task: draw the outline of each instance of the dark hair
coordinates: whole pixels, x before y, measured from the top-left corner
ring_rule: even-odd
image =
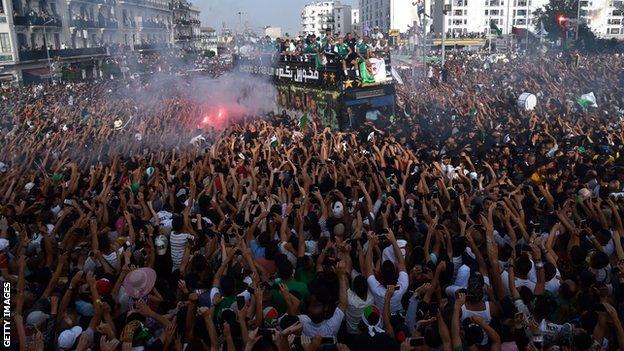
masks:
[[[176,231],[177,232],[182,230],[184,223],[184,222],[183,218],[179,215],[174,215],[172,219],[172,230]]]
[[[357,275],[353,280],[352,284],[354,293],[363,300],[365,300],[368,292],[368,284],[366,278],[362,275]]]
[[[397,273],[396,268],[393,262],[389,260],[386,260],[382,263],[381,268],[381,274],[383,278],[384,283],[386,286],[395,284],[397,280]]]
[[[287,259],[282,259],[277,265],[277,272],[279,277],[283,280],[287,280],[291,278],[293,273],[293,266],[289,260]]]
[[[526,277],[531,269],[532,268],[532,264],[527,254],[522,254],[518,259],[516,263],[516,273],[521,276]]]

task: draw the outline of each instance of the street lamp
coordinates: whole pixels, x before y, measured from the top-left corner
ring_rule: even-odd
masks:
[[[47,59],[49,71],[49,78],[51,82],[52,80],[52,67],[47,38],[47,35],[46,26],[51,23],[55,21],[55,19],[53,18],[43,23],[44,41],[44,43],[46,50]]]
[[[444,67],[445,63],[445,53],[446,49],[445,45],[446,45],[445,41],[446,37],[446,16],[450,11],[451,13],[451,4],[447,4],[443,2],[442,21],[442,55],[441,59],[442,67]]]

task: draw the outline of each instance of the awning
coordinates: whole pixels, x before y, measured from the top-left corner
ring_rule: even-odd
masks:
[[[48,78],[51,76],[49,67],[41,67],[43,68],[27,69],[23,70],[23,74],[28,74],[37,77],[44,78]]]

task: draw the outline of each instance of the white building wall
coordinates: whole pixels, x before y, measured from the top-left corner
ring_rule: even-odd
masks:
[[[581,0],[581,20],[588,25],[593,32],[599,37],[606,38],[624,39],[624,1],[620,0]]]
[[[447,32],[454,33],[488,33],[490,21],[494,22],[504,34],[511,34],[513,27],[520,28],[527,28],[527,12],[530,22],[533,12],[547,4],[548,0],[460,0],[451,0],[441,1],[439,0],[433,4],[434,22],[434,31],[441,34],[442,28],[442,9],[444,4],[451,4],[451,11],[445,16],[446,24],[445,28]],[[529,23],[530,30],[534,30],[537,24]]]
[[[333,11],[335,4],[340,2],[332,1],[320,1],[304,6],[301,16],[302,18],[301,25],[302,29],[301,34],[306,35],[313,34],[317,36],[320,36],[328,26],[333,26],[330,19],[333,19]]]
[[[352,32],[352,9],[350,5],[336,5],[333,10],[333,32],[336,34],[344,35],[349,32]]]
[[[411,0],[359,0],[360,14],[360,24],[363,32],[370,32],[374,27],[378,26],[382,32],[387,33],[391,30],[398,30],[404,34],[414,23],[419,21],[418,14],[418,2]]]
[[[359,8],[355,8],[351,10],[351,20],[352,32],[361,35],[361,27],[360,16],[360,12]]]

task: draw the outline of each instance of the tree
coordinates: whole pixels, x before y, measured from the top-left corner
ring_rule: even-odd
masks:
[[[579,0],[552,0],[542,8],[540,8],[534,12],[534,18],[536,18],[538,22],[542,22],[546,31],[549,33],[548,35],[551,40],[556,40],[564,37],[564,28],[560,25],[559,20],[562,17],[570,19],[577,19]],[[594,45],[596,38],[589,27],[584,23],[580,23],[578,29],[579,33],[578,38],[585,47],[590,47]]]

